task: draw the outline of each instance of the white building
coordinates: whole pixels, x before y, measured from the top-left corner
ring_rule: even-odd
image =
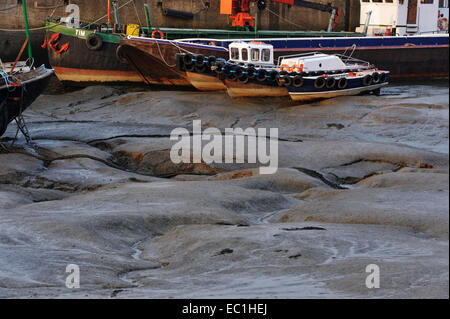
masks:
[[[406,35],[419,34],[448,33],[449,9],[449,0],[360,0],[361,6],[360,27],[355,31],[360,32],[364,32],[369,15],[370,17],[367,32],[368,35]]]

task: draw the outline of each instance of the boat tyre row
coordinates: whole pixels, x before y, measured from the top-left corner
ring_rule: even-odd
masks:
[[[345,89],[348,85],[348,81],[347,77],[329,76],[345,73],[359,72],[368,69],[351,69],[335,70],[327,72],[323,71],[311,72],[293,72],[259,69],[251,64],[246,65],[229,63],[225,59],[212,56],[206,57],[202,55],[184,54],[182,58],[185,70],[189,72],[195,72],[204,73],[208,71],[213,71],[219,75],[224,75],[227,79],[238,81],[242,83],[247,83],[250,79],[254,79],[259,82],[275,82],[280,86],[293,86],[299,88],[303,86],[304,82],[304,77],[318,76],[314,81],[314,86],[317,90],[325,88],[330,89],[337,87],[339,89]],[[364,86],[368,86],[374,84],[382,83],[386,81],[386,73],[373,72],[375,73],[365,75],[362,81]],[[372,65],[368,67],[374,68]]]

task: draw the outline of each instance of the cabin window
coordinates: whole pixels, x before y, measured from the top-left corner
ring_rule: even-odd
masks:
[[[439,7],[442,8],[448,8],[448,1],[446,0],[440,0],[439,3]]]
[[[243,48],[241,52],[242,58],[241,57],[242,61],[248,61],[248,51],[245,47],[244,50]]]
[[[260,50],[258,49],[252,49],[251,51],[251,55],[252,61],[259,61],[260,54]]]
[[[262,61],[265,62],[269,62],[270,60],[270,49],[263,49],[262,52]]]
[[[421,3],[424,4],[433,4],[434,0],[421,0]]]
[[[239,49],[237,48],[231,48],[231,59],[234,60],[239,60]]]

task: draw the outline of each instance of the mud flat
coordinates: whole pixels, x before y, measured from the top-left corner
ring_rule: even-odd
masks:
[[[379,97],[359,96],[298,105],[285,100],[232,100],[223,94],[171,91],[146,91],[107,87],[91,87],[74,92],[41,96],[25,115],[34,144],[28,146],[21,135],[12,145],[16,129],[12,124],[1,141],[9,149],[0,153],[0,297],[129,298],[310,298],[449,298],[449,211],[448,86],[436,84],[391,85]],[[250,164],[173,164],[169,155],[173,142],[168,139],[174,127],[192,130],[192,120],[201,120],[203,127],[279,128],[279,169],[274,175],[261,175],[258,168]],[[81,288],[72,290],[65,287],[67,264],[78,264],[81,272]],[[380,266],[380,289],[368,289],[365,284],[369,263]]]

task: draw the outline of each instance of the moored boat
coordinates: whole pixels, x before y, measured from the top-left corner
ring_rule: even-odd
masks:
[[[339,55],[330,55],[316,52],[280,57],[275,65],[273,61],[273,46],[260,42],[236,42],[231,44],[229,49],[230,55],[229,60],[212,56],[195,55],[188,53],[177,54],[177,64],[179,69],[186,72],[187,76],[198,73],[204,75],[204,82],[208,77],[213,83],[219,80],[223,82],[231,97],[247,97],[290,96],[293,101],[306,101],[366,93],[379,94],[381,87],[388,85],[390,72],[377,69],[373,64],[347,56]]]
[[[43,65],[37,68],[30,68],[25,65],[25,63],[19,63],[14,69],[12,73],[11,72],[13,63],[4,65],[0,69],[1,74],[0,81],[0,136],[3,135],[7,128],[8,124],[28,108],[35,100],[46,88],[54,71],[47,68]],[[15,72],[14,70],[19,70]]]

